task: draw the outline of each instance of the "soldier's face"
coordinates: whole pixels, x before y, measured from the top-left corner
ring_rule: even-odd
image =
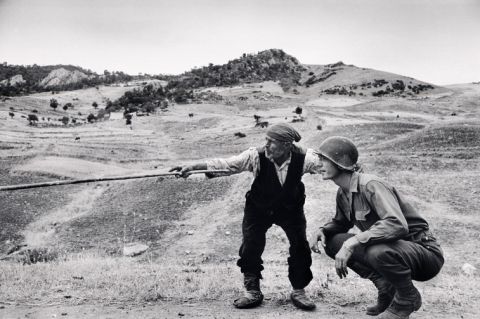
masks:
[[[322,168],[320,170],[323,179],[326,180],[333,179],[338,176],[341,172],[340,170],[333,162],[326,158],[322,156],[320,156],[320,160],[322,164]]]
[[[288,143],[278,141],[267,136],[266,139],[265,149],[268,156],[274,159],[278,159],[283,157],[284,155],[290,151],[290,144]]]

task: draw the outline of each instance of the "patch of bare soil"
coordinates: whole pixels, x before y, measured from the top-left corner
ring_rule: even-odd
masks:
[[[66,221],[58,223],[56,230],[58,240],[57,245],[70,251],[78,251],[84,249],[99,249],[116,255],[121,253],[124,244],[131,242],[141,242],[148,245],[153,250],[163,247],[164,232],[171,227],[174,222],[179,219],[188,208],[196,203],[215,201],[222,191],[230,187],[230,179],[204,180],[197,179],[152,178],[141,181],[114,182],[107,185],[100,185],[95,189],[87,188],[84,192],[94,192],[96,196],[89,196],[90,203],[85,207],[91,214],[80,213]],[[181,233],[186,234],[189,228],[185,225],[181,227]],[[204,214],[203,218],[209,216]]]

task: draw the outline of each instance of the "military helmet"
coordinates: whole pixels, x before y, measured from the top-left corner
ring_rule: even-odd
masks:
[[[320,145],[318,149],[315,153],[328,159],[334,163],[339,167],[345,170],[353,171],[356,169],[356,165],[358,158],[358,151],[356,147],[353,142],[349,139],[344,137],[338,136],[332,136],[324,140]]]

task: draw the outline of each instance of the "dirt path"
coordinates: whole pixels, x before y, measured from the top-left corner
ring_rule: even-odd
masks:
[[[70,221],[76,218],[86,215],[91,214],[91,209],[96,198],[100,197],[103,192],[103,187],[96,187],[87,189],[75,194],[74,199],[67,205],[42,216],[31,224],[29,224],[23,233],[24,237],[24,244],[26,244],[28,248],[35,247],[46,247],[50,245],[52,241],[52,236],[54,236],[57,228],[62,224]]]
[[[226,318],[230,319],[241,318],[316,318],[341,318],[345,319],[374,318],[364,314],[363,310],[357,310],[350,306],[344,307],[317,302],[317,307],[315,311],[307,312],[296,309],[288,300],[275,302],[267,300],[259,308],[244,310],[240,310],[233,307],[229,301],[219,301],[213,300],[200,303],[192,302],[158,302],[153,304],[137,305],[87,305],[65,306],[56,305],[48,306],[4,306],[0,311],[0,317],[4,319],[29,318],[41,319],[62,318],[79,318],[86,319],[109,318],[113,319],[142,318],[146,319],[153,318]],[[476,316],[469,314],[458,314],[453,316],[438,309],[432,309],[428,311],[422,310],[411,315],[411,319],[449,319],[453,318],[472,319]]]

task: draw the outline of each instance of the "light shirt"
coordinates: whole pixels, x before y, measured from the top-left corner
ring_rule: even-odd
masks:
[[[247,171],[253,172],[254,177],[257,177],[260,171],[260,159],[258,151],[256,147],[250,147],[249,149],[237,155],[227,158],[215,158],[206,161],[208,171],[209,170],[229,170],[229,175]],[[313,174],[318,174],[322,165],[317,155],[315,154],[313,149],[307,149],[306,152],[302,174],[308,173]],[[270,158],[266,157],[274,163],[274,164],[278,178],[282,186],[286,179],[289,165],[291,161],[291,153],[289,158],[279,166]]]

